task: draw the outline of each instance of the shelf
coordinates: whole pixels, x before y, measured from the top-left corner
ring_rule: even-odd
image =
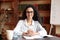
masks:
[[[12,2],[14,0],[0,0],[0,2]]]
[[[50,17],[39,17],[39,20],[41,24],[50,24]]]
[[[27,0],[30,1],[51,1],[49,0]],[[26,0],[18,0],[21,1],[28,1]]]
[[[47,0],[42,1],[44,0],[40,0],[38,1],[20,1],[20,4],[50,4],[52,2],[49,0],[45,1]]]
[[[50,10],[50,5],[52,4],[39,4],[38,6],[38,10],[41,10],[46,11]]]
[[[50,15],[50,11],[39,11],[39,16],[42,17],[49,17]]]

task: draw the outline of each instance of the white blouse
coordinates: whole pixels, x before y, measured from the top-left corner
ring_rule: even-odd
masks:
[[[13,37],[16,37],[18,35],[22,35],[23,32],[28,32],[26,31],[30,29],[36,32],[37,32],[41,33],[38,35],[43,36],[47,35],[47,34],[46,30],[42,27],[40,23],[37,21],[32,20],[32,25],[28,25],[27,22],[26,18],[25,20],[20,20],[14,30],[14,34]]]

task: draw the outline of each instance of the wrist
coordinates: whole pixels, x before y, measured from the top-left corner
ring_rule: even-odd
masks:
[[[38,35],[40,33],[36,32],[35,35]]]

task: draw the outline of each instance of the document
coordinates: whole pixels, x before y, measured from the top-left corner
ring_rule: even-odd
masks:
[[[32,36],[22,36],[26,39],[33,39],[44,38],[44,36],[36,35]],[[51,35],[44,35],[48,37],[54,37]]]
[[[55,37],[52,35],[45,35],[48,37]]]
[[[26,39],[33,39],[42,38],[44,37],[37,35],[33,35],[35,36],[22,36]]]

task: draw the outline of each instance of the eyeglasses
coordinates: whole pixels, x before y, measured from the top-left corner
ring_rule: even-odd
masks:
[[[26,13],[34,13],[34,11],[26,11]]]

